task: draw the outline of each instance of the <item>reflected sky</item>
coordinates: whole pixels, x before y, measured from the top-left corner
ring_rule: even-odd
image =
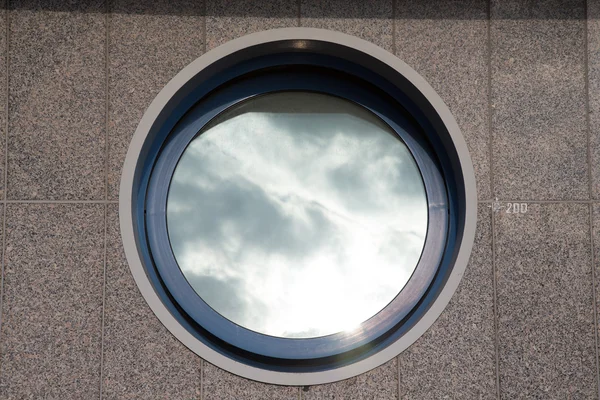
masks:
[[[261,96],[234,107],[220,116],[189,144],[177,166],[170,186],[167,207],[167,224],[174,255],[185,276],[197,293],[215,310],[228,319],[251,330],[275,336],[297,338],[316,337],[352,329],[384,308],[405,285],[415,268],[423,248],[427,226],[427,203],[422,178],[406,146],[373,113],[345,100],[316,93],[284,92]]]

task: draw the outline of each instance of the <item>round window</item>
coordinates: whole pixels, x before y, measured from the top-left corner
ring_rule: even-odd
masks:
[[[214,310],[232,322],[256,332],[279,337],[298,338],[318,337],[350,330],[376,314],[395,298],[412,275],[422,252],[427,230],[427,199],[419,170],[406,145],[375,115],[353,103],[332,96],[306,92],[279,92],[252,99],[232,107],[220,115],[188,144],[173,174],[167,199],[167,229],[174,257],[185,278],[199,296]]]
[[[120,208],[122,235],[129,264],[140,290],[157,316],[177,338],[206,360],[242,376],[270,383],[306,385],[333,381],[359,374],[394,357],[427,329],[447,304],[462,275],[473,242],[476,200],[472,167],[460,132],[444,104],[413,70],[382,49],[353,37],[328,31],[298,28],[270,31],[244,37],[209,52],[187,67],[164,88],[145,114],[130,145],[122,178]]]

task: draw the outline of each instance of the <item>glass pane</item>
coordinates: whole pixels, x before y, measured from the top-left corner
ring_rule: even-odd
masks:
[[[280,337],[297,338],[317,337],[352,329],[384,308],[406,284],[419,260],[427,231],[428,209],[423,182],[417,166],[408,149],[378,117],[356,104],[328,95],[300,92],[282,92],[257,97],[231,108],[213,121],[186,149],[174,173],[168,196],[167,221],[171,245],[177,262],[192,287],[214,310],[235,323],[257,332]]]

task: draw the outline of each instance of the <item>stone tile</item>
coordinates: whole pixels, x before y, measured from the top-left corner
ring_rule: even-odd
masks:
[[[585,39],[584,2],[577,0],[551,0],[534,3],[512,1],[492,1],[491,9],[492,127],[493,155],[495,195],[501,199],[522,200],[565,200],[589,198],[588,179],[584,53]]]
[[[259,31],[287,27],[298,27],[298,2],[294,0],[263,0],[259,1],[241,0],[206,0],[206,48],[209,50],[235,38]]]
[[[459,392],[461,398],[476,399],[496,399],[496,381],[493,283],[491,217],[491,209],[484,204],[479,206],[478,225],[476,239],[468,267],[459,287],[448,306],[431,328],[408,349],[398,357],[400,386],[400,399],[436,399],[455,398]]]
[[[301,26],[333,30],[356,36],[376,44],[393,53],[393,0],[384,0],[373,2],[354,0],[301,0]]]
[[[591,204],[592,210],[592,217],[594,256],[594,260],[593,264],[595,269],[595,284],[596,306],[596,322],[600,322],[600,202]],[[600,335],[600,330],[600,326],[597,326],[597,334]],[[600,340],[600,336],[597,339]],[[599,353],[600,349],[598,349]]]
[[[594,199],[600,199],[600,1],[597,0],[587,1],[588,11],[587,30],[588,52],[588,91],[590,112],[589,116],[591,140],[591,161],[592,195]]]
[[[0,98],[4,99],[0,103],[0,198],[4,198],[4,180],[6,148],[5,149],[6,138],[7,106],[6,102],[7,90],[7,71],[6,67],[7,57],[6,26],[7,21],[6,0],[0,2]]]
[[[204,28],[203,5],[202,1],[189,0],[174,2],[166,0],[112,0],[110,20],[109,67],[109,154],[108,183],[109,199],[117,199],[122,165],[132,136],[144,112],[161,89],[182,69],[202,54],[204,46],[203,40]]]
[[[99,399],[101,354],[104,235],[104,205],[90,204],[10,204],[6,208],[6,264],[4,274],[4,290],[2,322],[2,351],[0,367],[0,392],[3,399]]]
[[[8,199],[79,200],[101,199],[105,197],[105,16],[105,7],[102,1],[91,0],[61,5],[61,11],[51,11],[44,9],[52,5],[26,0],[10,3],[10,52],[8,162]],[[64,3],[57,0],[47,3]]]
[[[455,117],[467,142],[475,170],[479,200],[492,199],[490,181],[488,75],[487,58],[488,51],[487,40],[487,2],[483,0],[463,0],[455,2],[398,0],[396,8],[396,54],[425,78],[442,98]]]
[[[256,382],[239,377],[223,370],[207,362],[204,362],[203,373],[203,386],[202,388],[203,400],[239,400],[243,399],[254,400],[264,399],[275,400],[297,400],[299,395],[299,389],[296,387],[290,387],[271,385]]]
[[[600,201],[592,204],[593,232],[593,237],[594,249],[595,261],[600,261]],[[600,267],[599,263],[597,262],[594,264],[598,267]],[[600,277],[598,274],[597,276],[597,281]]]
[[[529,204],[526,214],[509,214],[503,211],[495,214],[495,252],[497,279],[499,370],[501,397],[506,399],[523,398],[563,399],[568,398],[596,398],[597,393],[593,305],[592,270],[589,208],[588,204],[547,204]]]
[[[200,397],[201,359],[174,338],[155,316],[139,292],[126,262],[119,231],[118,206],[111,203],[108,207],[107,221],[108,225],[104,345],[103,399],[196,399]]]
[[[350,400],[373,399],[383,400],[392,399],[398,399],[398,371],[396,358],[383,365],[359,376],[335,383],[302,388],[302,400],[322,400],[326,399],[337,400]]]

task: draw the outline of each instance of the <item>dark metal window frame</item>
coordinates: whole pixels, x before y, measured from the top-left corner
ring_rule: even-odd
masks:
[[[157,97],[144,116],[132,140],[123,171],[120,202],[121,229],[127,258],[137,284],[151,308],[170,331],[191,349],[207,360],[234,373],[263,382],[282,384],[318,384],[343,379],[363,372],[390,359],[411,344],[432,324],[448,302],[464,271],[474,239],[476,214],[475,180],[466,145],[450,112],[433,90],[412,70],[392,55],[362,40],[338,33],[308,28],[288,28],[246,36],[205,54],[177,75]],[[260,339],[248,345],[231,343],[222,336],[223,330],[216,329],[204,320],[204,315],[192,317],[186,302],[174,297],[180,290],[171,291],[167,275],[158,268],[179,271],[157,260],[157,248],[152,242],[169,251],[162,241],[153,238],[154,233],[167,231],[158,227],[162,222],[160,196],[166,196],[169,177],[158,179],[161,161],[171,143],[180,140],[179,151],[187,146],[181,134],[174,134],[186,120],[210,119],[208,109],[199,110],[227,89],[251,80],[260,78],[256,71],[271,69],[272,76],[291,66],[300,66],[299,72],[323,68],[352,77],[353,82],[364,89],[360,97],[349,99],[373,111],[398,133],[407,145],[413,140],[412,155],[419,159],[417,148],[426,149],[425,153],[433,161],[419,164],[422,175],[439,173],[447,203],[434,203],[428,190],[428,200],[435,212],[446,213],[441,217],[429,219],[447,222],[442,254],[430,284],[421,285],[422,291],[412,306],[406,305],[386,315],[390,318],[401,316],[401,322],[375,325],[371,335],[335,348],[336,341],[315,346],[313,352],[294,352],[280,346],[265,350],[275,338],[253,332]],[[262,92],[256,91],[242,96],[238,93],[229,103],[221,101],[221,109],[213,105],[214,116],[232,104]],[[381,101],[376,106],[367,100],[374,89]],[[188,133],[190,141],[202,128],[195,125]],[[271,85],[271,89],[284,90],[290,86]],[[336,88],[329,93],[345,97]],[[423,257],[435,254],[424,250]],[[311,90],[304,85],[295,90]],[[199,114],[191,118],[196,106]],[[195,293],[191,304],[200,298]],[[155,180],[161,188],[155,191]],[[433,232],[430,224],[427,237]]]
[[[356,76],[343,73],[338,64],[317,68],[294,64],[291,54],[287,65],[274,69],[267,67],[268,60],[264,60],[263,68],[253,71],[244,78],[238,78],[193,107],[178,124],[167,140],[158,157],[150,178],[145,212],[149,248],[154,262],[155,270],[173,298],[186,314],[210,333],[231,345],[233,349],[241,349],[261,357],[289,360],[311,360],[315,366],[319,365],[318,359],[333,357],[346,361],[342,354],[365,347],[372,351],[372,343],[383,336],[391,334],[416,305],[428,288],[439,266],[445,247],[448,225],[448,208],[446,190],[436,157],[425,141],[422,132],[400,106],[382,92]],[[280,91],[306,91],[332,95],[351,101],[371,111],[385,122],[408,147],[421,172],[429,206],[427,235],[420,261],[407,284],[390,304],[355,330],[316,338],[294,339],[269,336],[241,327],[221,316],[197,295],[178,266],[171,248],[167,228],[166,206],[170,182],[180,158],[190,142],[217,116],[231,107],[254,97]],[[315,61],[320,58],[304,54],[302,59]],[[282,367],[271,361],[273,369]],[[240,361],[249,362],[244,356]]]

